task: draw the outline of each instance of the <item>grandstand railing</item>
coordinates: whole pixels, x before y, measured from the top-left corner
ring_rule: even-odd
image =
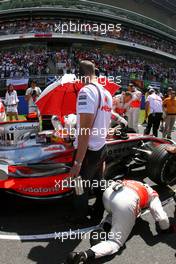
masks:
[[[116,39],[106,37],[95,36],[78,34],[78,33],[73,34],[63,33],[65,34],[51,33],[49,35],[44,33],[36,33],[38,34],[33,33],[29,33],[27,34],[15,34],[0,36],[0,42],[5,41],[10,41],[24,39],[38,39],[51,38],[56,39],[56,38],[68,40],[70,39],[73,40],[73,39],[80,40],[85,40],[108,43],[115,44],[128,47],[130,48],[137,49],[145,51],[159,55],[166,57],[170,59],[176,60],[176,56],[156,49],[152,48],[139,44],[132,42]]]

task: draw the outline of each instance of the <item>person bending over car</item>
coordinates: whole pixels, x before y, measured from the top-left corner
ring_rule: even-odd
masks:
[[[157,192],[148,185],[137,181],[129,180],[124,180],[122,181],[112,182],[110,186],[104,191],[103,196],[103,200],[104,206],[108,214],[102,224],[104,231],[110,231],[111,236],[108,236],[108,240],[100,242],[92,247],[88,250],[84,252],[71,252],[67,259],[67,264],[72,264],[87,263],[87,261],[91,261],[89,263],[95,259],[106,256],[111,255],[118,252],[121,247],[123,246],[131,232],[135,224],[136,219],[140,214],[141,210],[148,207],[154,219],[158,224],[160,231],[165,233],[176,232],[176,225],[170,225],[170,223],[167,215],[163,208]]]

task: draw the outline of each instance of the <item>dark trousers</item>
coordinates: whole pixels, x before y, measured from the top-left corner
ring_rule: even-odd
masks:
[[[150,133],[151,127],[153,130],[153,134],[156,138],[158,135],[158,131],[160,124],[160,123],[162,119],[162,113],[151,113],[148,117],[148,123],[144,133],[145,135],[149,135]]]
[[[100,182],[102,178],[103,180],[103,166],[105,159],[106,161],[107,153],[107,148],[105,145],[104,147],[97,151],[95,151],[87,150],[81,169],[80,174],[82,178],[82,180],[86,180],[86,181],[91,184],[84,185],[84,194],[77,196],[75,194],[74,205],[75,209],[78,213],[80,215],[86,215],[88,212],[88,196],[91,188],[89,187],[94,186],[93,190],[95,194],[96,198],[96,201],[94,205],[93,205],[95,213],[101,217],[99,218],[102,218],[104,210],[102,199],[102,196],[103,192],[100,187]],[[75,150],[75,154],[76,156],[76,152]]]

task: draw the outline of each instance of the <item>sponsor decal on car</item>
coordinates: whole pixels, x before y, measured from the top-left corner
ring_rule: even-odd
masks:
[[[60,151],[65,151],[65,147],[62,145],[59,145],[55,146],[51,146],[44,148],[43,147],[43,151],[51,152]]]
[[[32,193],[49,193],[56,192],[56,194],[59,190],[59,187],[55,186],[53,187],[38,187],[40,188],[36,187],[27,187],[17,189],[21,192]]]
[[[25,130],[38,129],[39,128],[39,124],[30,124],[32,125],[20,126],[19,125],[11,126],[9,129],[9,131],[20,130]]]

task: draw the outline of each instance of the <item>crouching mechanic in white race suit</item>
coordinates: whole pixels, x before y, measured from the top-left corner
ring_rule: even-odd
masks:
[[[78,252],[71,252],[67,259],[67,264],[91,263],[91,260],[102,257],[110,255],[117,253],[119,249],[123,246],[131,232],[135,224],[136,219],[140,214],[140,210],[148,207],[155,221],[159,223],[159,228],[165,232],[175,232],[175,226],[170,224],[168,217],[162,206],[161,202],[156,191],[153,190],[149,185],[136,181],[129,180],[125,180],[121,181],[114,182],[105,190],[103,196],[103,200],[104,206],[108,214],[104,221],[102,223],[105,227],[105,223],[111,224],[110,234],[111,234],[109,239],[101,242],[92,247],[88,250],[84,252],[76,253]]]

